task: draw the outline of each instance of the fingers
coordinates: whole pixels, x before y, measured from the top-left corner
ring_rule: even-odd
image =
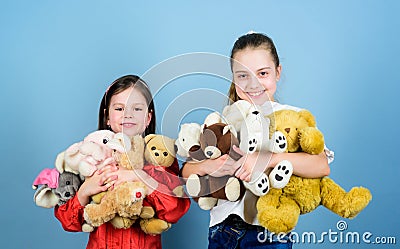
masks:
[[[237,153],[242,156],[246,154],[241,150],[240,149],[238,146],[234,145],[233,146],[233,150]]]
[[[103,172],[111,171],[109,172],[114,172],[118,171],[118,167],[115,165],[109,165],[105,166],[102,168],[98,170],[97,169],[97,174],[100,174],[98,175],[105,173]]]
[[[250,181],[250,179],[252,171],[245,162],[246,158],[245,157],[241,157],[236,163],[238,167],[239,166],[236,172],[235,171],[235,176],[240,179],[246,181]]]
[[[106,183],[100,187],[101,191],[112,190],[114,187],[114,183],[115,185],[116,180],[112,180],[114,181],[110,181]]]

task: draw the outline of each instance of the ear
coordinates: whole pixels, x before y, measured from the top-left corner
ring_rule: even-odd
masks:
[[[237,134],[237,133],[233,125],[226,125],[223,129],[223,133],[222,131],[223,135],[224,135],[230,131],[232,135],[233,134],[236,138]]]
[[[276,69],[276,81],[277,83],[280,79],[282,68],[281,64],[280,66],[279,64],[278,67]]]
[[[146,144],[157,135],[155,134],[150,134],[146,136],[145,137],[144,139]]]
[[[149,126],[150,123],[152,119],[152,112],[148,112],[148,114],[146,122],[146,127]]]
[[[316,123],[315,118],[310,111],[306,110],[301,110],[300,112],[299,110],[299,115],[302,117],[307,121],[308,125],[312,127],[316,127]]]
[[[56,158],[55,163],[55,168],[61,173],[65,172],[64,171],[64,157],[65,153],[64,151],[60,153],[59,153]]]
[[[206,128],[207,130],[207,124],[202,124],[200,128],[200,133],[202,134],[203,133]]]
[[[43,185],[38,189],[37,189],[34,195],[34,201],[36,205],[42,207],[47,208],[51,208],[55,207],[58,203],[59,198],[54,194],[51,188],[47,187],[47,185]]]

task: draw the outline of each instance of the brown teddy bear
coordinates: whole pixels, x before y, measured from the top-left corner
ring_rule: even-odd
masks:
[[[191,174],[186,181],[186,188],[190,196],[192,196],[198,203],[199,207],[205,210],[209,210],[216,205],[218,199],[223,199],[232,201],[236,201],[244,195],[245,188],[242,182],[238,178],[231,176],[214,177],[210,175],[200,176],[196,174]],[[207,158],[212,159],[218,158],[222,155],[227,154],[235,160],[239,159],[241,156],[233,150],[233,145],[239,146],[239,142],[236,136],[233,126],[222,123],[216,123],[208,126],[206,124],[202,125],[200,137],[200,146],[197,146],[189,151],[190,157],[195,160],[200,161]]]
[[[310,179],[292,175],[288,184],[283,189],[271,189],[268,194],[260,197],[257,202],[258,219],[261,225],[270,231],[276,233],[286,233],[291,231],[296,225],[300,214],[304,214],[312,211],[320,205],[324,206],[333,212],[345,218],[353,218],[365,208],[373,197],[368,189],[361,187],[354,187],[348,193],[330,178],[326,177]],[[271,131],[279,130],[286,135],[288,146],[288,152],[297,152],[301,151],[313,154],[318,154],[323,152],[324,148],[324,142],[323,135],[316,127],[315,117],[307,110],[298,111],[288,110],[277,111],[270,115],[271,123]]]

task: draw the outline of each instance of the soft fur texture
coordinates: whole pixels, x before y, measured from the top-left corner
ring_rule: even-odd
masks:
[[[313,211],[321,204],[333,212],[345,218],[353,218],[363,210],[368,204],[372,198],[370,191],[362,187],[354,187],[348,193],[330,178],[326,177],[311,179],[300,177],[293,175],[287,185],[282,189],[271,189],[268,194],[260,197],[257,203],[258,217],[260,224],[270,231],[277,233],[283,232],[286,233],[294,229],[298,221],[299,215]],[[296,152],[303,151],[312,154],[320,154],[324,149],[324,142],[322,133],[316,127],[315,119],[309,111],[305,110],[299,112],[288,110],[276,111],[270,116],[272,125],[271,130],[278,130],[286,135],[288,143],[288,152]]]
[[[57,205],[61,205],[63,204],[74,196],[80,186],[82,182],[81,178],[77,175],[70,172],[64,172],[60,174],[57,169],[46,168],[39,173],[33,184],[33,188],[37,190],[34,195],[34,201],[36,205],[41,207],[48,208],[52,208]],[[37,187],[40,185],[39,189]]]
[[[112,150],[106,145],[110,140],[114,138],[115,133],[109,130],[97,130],[87,135],[84,140],[76,143],[67,148],[66,150],[58,155],[56,162],[56,167],[60,173],[65,171],[84,176],[90,176],[100,167],[110,162],[105,160],[111,157]]]
[[[179,197],[183,197],[184,193],[183,184],[180,178],[166,169],[172,166],[176,158],[175,148],[174,148],[176,141],[173,139],[163,135],[154,134],[150,134],[145,137],[145,160],[149,163],[154,166],[153,171],[154,173],[153,178],[158,181],[168,186],[175,195]]]
[[[201,128],[200,124],[194,123],[186,123],[181,125],[178,135],[178,137],[175,142],[175,150],[176,154],[183,158],[181,159],[188,160],[192,160],[189,155],[189,151],[191,147],[196,146],[200,147],[200,142],[199,144],[200,138]]]
[[[188,193],[198,201],[200,208],[208,210],[215,206],[218,199],[226,199],[232,201],[238,200],[244,193],[245,189],[242,182],[237,178],[233,176],[214,177],[209,175],[204,176],[200,176],[196,174],[191,174],[187,180],[186,185]],[[233,127],[223,123],[216,123],[208,126],[204,124],[201,131],[200,138],[200,146],[196,150],[192,150],[188,153],[192,158],[200,161],[207,158],[212,159],[220,157],[221,155],[228,154],[234,159],[238,160],[241,156],[233,150],[233,145],[240,146]]]
[[[152,234],[159,234],[171,227],[169,223],[163,220],[154,217],[155,213],[154,210],[144,199],[148,191],[146,186],[140,182],[126,182],[119,185],[112,190],[104,192],[92,197],[93,203],[87,205],[84,210],[84,217],[88,224],[95,227],[99,226],[104,223],[109,221],[115,227],[121,229],[127,229],[140,218],[140,224],[141,228],[145,233]],[[114,151],[113,155],[115,160],[119,166],[134,170],[137,169],[143,169],[145,152],[145,141],[140,134],[129,138],[121,133],[119,133],[108,144]],[[126,149],[122,152],[119,150],[121,146]]]

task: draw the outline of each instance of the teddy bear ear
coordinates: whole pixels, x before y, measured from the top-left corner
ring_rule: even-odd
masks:
[[[237,135],[237,133],[233,125],[226,125],[223,129],[223,135],[227,134],[229,131],[236,137]]]
[[[314,127],[316,127],[316,123],[315,118],[310,111],[306,110],[301,110],[300,112],[299,110],[299,115],[305,119],[309,125],[309,126]]]
[[[144,140],[146,144],[157,135],[155,134],[150,134],[146,136],[145,136]]]
[[[203,134],[204,130],[207,129],[207,124],[202,124],[200,128],[200,133]]]

